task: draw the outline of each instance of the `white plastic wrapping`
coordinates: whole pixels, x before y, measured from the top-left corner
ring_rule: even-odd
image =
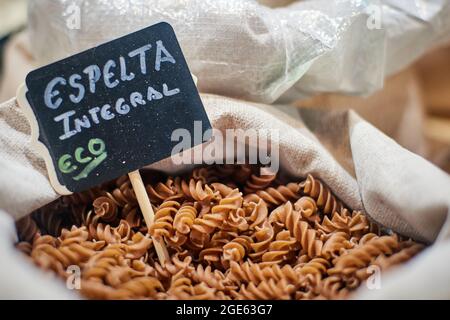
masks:
[[[310,1],[278,0],[60,0],[30,0],[29,7],[31,38],[34,52],[40,63],[46,63],[72,54],[127,33],[164,20],[170,22],[174,26],[193,73],[198,76],[200,91],[269,103],[283,97],[285,101],[320,92],[339,92],[365,95],[381,88],[385,75],[398,71],[431,47],[450,38],[450,5],[448,0],[316,0]],[[76,22],[79,7],[80,23],[78,30]]]

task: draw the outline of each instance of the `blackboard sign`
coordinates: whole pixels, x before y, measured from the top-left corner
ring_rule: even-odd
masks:
[[[172,131],[182,128],[192,132],[201,125],[202,133],[211,128],[196,87],[172,27],[166,23],[160,23],[30,72],[26,78],[26,85],[19,91],[18,98],[32,124],[33,137],[46,162],[51,182],[58,192],[64,194],[81,191],[158,161],[170,156],[177,142],[171,141]]]

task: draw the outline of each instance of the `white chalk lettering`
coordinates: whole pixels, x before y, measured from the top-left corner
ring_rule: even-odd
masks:
[[[77,132],[81,132],[82,128],[90,128],[91,126],[91,124],[87,116],[85,114],[81,119],[77,118],[75,118],[74,123],[75,129]]]
[[[96,82],[98,82],[101,76],[101,72],[100,68],[96,65],[90,65],[83,70],[84,73],[88,75],[89,81],[89,88],[91,93],[95,93],[96,89]]]
[[[162,41],[160,40],[156,42],[157,46],[156,51],[155,70],[160,71],[162,62],[169,62],[173,64],[177,63],[173,57],[164,46]],[[161,55],[164,54],[164,56]]]
[[[111,105],[107,104],[105,104],[101,109],[101,117],[105,120],[110,120],[114,118],[116,116],[110,111]]]
[[[138,92],[132,92],[130,96],[130,102],[133,107],[137,107],[137,105],[145,105],[146,103],[144,99],[142,94]]]
[[[114,76],[114,73],[111,72],[111,68],[115,68],[116,67],[116,63],[112,60],[108,60],[105,65],[103,71],[103,76],[105,85],[109,88],[113,88],[117,86],[119,84],[119,80],[117,79],[112,82],[111,83],[111,78],[115,77]]]
[[[163,94],[162,94],[158,91],[154,89],[154,88],[150,86],[148,89],[147,98],[147,100],[151,101],[154,100],[159,100],[163,98]]]
[[[92,120],[95,124],[99,124],[98,111],[99,113],[100,109],[99,107],[94,107],[89,110],[89,112],[91,116]]]
[[[94,94],[99,90],[101,85],[106,89],[112,89],[118,86],[120,82],[131,81],[136,78],[137,71],[144,75],[148,74],[150,70],[160,71],[165,63],[176,64],[175,58],[164,45],[163,40],[157,40],[155,46],[156,50],[150,51],[153,47],[152,44],[147,44],[129,52],[125,55],[120,55],[114,59],[110,59],[101,65],[92,64],[84,67],[83,72],[74,73],[65,77],[56,77],[47,84],[44,94],[45,105],[51,109],[58,109],[65,102],[69,101],[75,104],[80,103],[89,93]],[[165,83],[161,91],[151,88],[147,94],[148,100],[158,100],[166,96],[171,96],[180,93],[179,88],[169,89]],[[140,104],[146,98],[134,100],[134,104]],[[154,63],[152,70],[148,65],[150,60]],[[127,61],[136,57],[139,59],[135,62]],[[67,86],[67,89],[63,91],[59,86]],[[152,57],[149,56],[151,51]]]
[[[78,89],[78,95],[70,94],[69,96],[70,100],[74,103],[79,103],[84,97],[85,93],[85,89],[83,85],[75,81],[81,80],[83,78],[78,74],[73,74],[69,79],[69,85],[75,89]]]
[[[131,57],[131,58],[136,56],[139,55],[140,61],[140,63],[141,73],[145,75],[147,73],[146,58],[146,51],[150,50],[152,46],[150,45],[152,44],[148,44],[144,46],[134,50],[128,53],[128,56]]]
[[[128,97],[119,97],[113,102],[105,104],[101,107],[93,107],[88,109],[86,115],[77,115],[77,117],[72,117],[77,113],[73,110],[60,115],[54,118],[55,122],[63,121],[64,129],[64,134],[59,138],[62,140],[69,138],[83,130],[91,128],[95,124],[99,124],[103,120],[107,121],[113,119],[117,116],[127,115],[131,110],[148,104],[149,102],[170,97],[181,92],[178,88],[170,90],[168,84],[162,84],[162,93],[149,85],[144,92],[147,92],[147,97],[138,91],[132,92]],[[195,122],[195,132],[202,132],[201,124]],[[201,142],[196,141],[196,145]],[[72,130],[71,124],[75,130]]]
[[[122,82],[123,81],[130,81],[134,79],[135,78],[135,74],[132,72],[130,72],[127,76],[127,70],[125,57],[121,56],[119,58],[120,63],[121,77]]]
[[[64,140],[69,138],[75,135],[78,132],[75,130],[70,130],[70,125],[69,118],[75,114],[75,111],[71,110],[55,117],[54,120],[56,122],[63,120],[63,124],[64,134],[59,137],[60,140]]]
[[[124,98],[120,98],[116,101],[115,108],[116,112],[122,115],[124,115],[128,114],[130,110],[130,106],[129,105],[125,103],[125,99]]]
[[[44,96],[44,100],[47,107],[51,109],[57,109],[61,104],[63,100],[60,96],[53,104],[52,99],[54,98],[60,94],[59,90],[54,89],[54,87],[58,84],[66,85],[66,81],[64,78],[60,77],[56,77],[49,82],[45,90]]]
[[[165,82],[163,85],[163,92],[164,96],[172,96],[177,94],[180,93],[180,89],[178,88],[177,88],[170,90],[169,91],[168,86]]]

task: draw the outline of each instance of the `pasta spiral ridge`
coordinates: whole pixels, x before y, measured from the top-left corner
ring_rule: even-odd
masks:
[[[311,197],[316,200],[318,207],[326,214],[331,214],[335,212],[340,212],[343,207],[342,203],[333,195],[329,188],[320,181],[316,179],[311,175],[308,175],[306,180],[300,184],[300,188],[303,193]]]
[[[361,268],[365,267],[377,256],[381,254],[390,255],[396,251],[399,246],[397,238],[393,236],[382,236],[373,238],[362,245],[356,248],[349,250],[347,254],[338,257],[334,263],[334,267],[328,271],[330,275],[339,274],[349,275]]]
[[[301,212],[294,210],[291,202],[287,202],[286,204],[279,207],[272,212],[269,219],[272,222],[280,223],[288,229],[290,233],[298,242],[301,246],[302,251],[312,258],[321,255],[323,245],[322,241],[318,239],[316,230],[311,228],[307,221],[302,220]]]

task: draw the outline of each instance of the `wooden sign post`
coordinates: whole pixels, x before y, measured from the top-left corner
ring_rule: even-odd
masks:
[[[138,170],[129,173],[129,177],[135,193],[142,213],[148,230],[154,221],[154,214],[152,206],[144,185],[142,178]],[[160,262],[163,266],[170,259],[168,254],[167,249],[163,243],[153,239],[154,246]]]
[[[202,133],[211,128],[195,84],[173,30],[168,23],[159,23],[33,71],[28,74],[24,85],[18,90],[17,99],[28,118],[32,129],[32,143],[45,160],[51,184],[57,192],[64,195],[85,190],[128,173],[148,229],[152,225],[154,217],[153,210],[138,169],[171,156],[173,149],[178,142],[171,139],[173,132],[178,129],[187,130],[193,137],[201,124]],[[160,262],[164,264],[169,258],[164,243],[153,240]],[[203,142],[194,139],[192,147]]]

